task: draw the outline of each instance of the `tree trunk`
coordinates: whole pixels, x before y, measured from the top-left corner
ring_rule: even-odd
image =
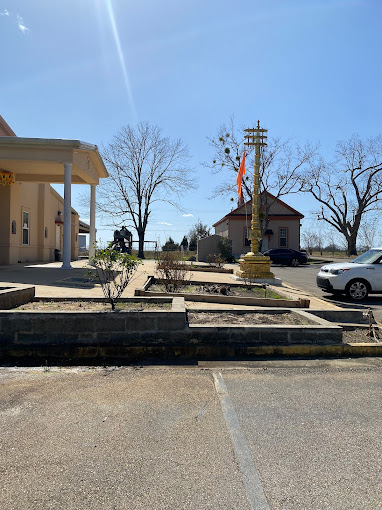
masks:
[[[352,237],[348,238],[348,244],[347,255],[349,256],[353,255],[357,255],[356,244],[356,236],[350,236]]]
[[[145,258],[143,248],[144,250],[144,232],[142,231],[138,231],[138,239],[139,243],[138,252],[138,258],[144,259]]]

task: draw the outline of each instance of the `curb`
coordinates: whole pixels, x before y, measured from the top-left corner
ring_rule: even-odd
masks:
[[[61,364],[66,365],[90,364],[94,365],[105,364],[116,364],[127,365],[149,359],[157,361],[175,360],[189,362],[201,361],[270,359],[275,358],[282,359],[299,358],[297,359],[320,358],[366,357],[382,357],[382,344],[364,343],[350,343],[346,344],[321,344],[317,345],[307,344],[244,346],[236,347],[232,345],[194,345],[190,344],[181,346],[148,345],[144,346],[76,346],[43,346],[31,348],[14,348],[0,353],[0,364],[20,365],[30,366],[44,362],[53,365]]]
[[[302,344],[298,345],[270,346],[260,346],[248,347],[247,350],[248,355],[263,357],[267,356],[272,357],[345,357],[349,356],[362,357],[382,356],[382,344],[368,343],[349,343],[345,344],[319,345]]]
[[[330,307],[334,309],[338,309],[342,308],[338,306],[323,300],[320,298],[309,294],[296,288],[289,285],[290,284],[283,283],[283,287],[290,289],[293,291],[297,291],[296,292],[305,296],[309,299],[313,299],[322,303],[327,307]]]

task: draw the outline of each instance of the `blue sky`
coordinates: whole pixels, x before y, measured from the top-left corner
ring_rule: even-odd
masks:
[[[159,239],[163,243],[168,235],[179,241],[199,218],[210,226],[232,208],[229,197],[209,198],[220,176],[211,174],[202,164],[213,157],[207,138],[213,136],[218,126],[234,115],[238,125],[252,127],[258,118],[269,131],[269,135],[321,144],[321,152],[331,158],[337,140],[345,139],[357,131],[364,138],[381,134],[382,103],[381,98],[381,41],[382,3],[377,0],[236,0],[196,0],[192,2],[140,0],[0,0],[1,102],[0,113],[19,136],[73,138],[100,145],[107,142],[123,125],[144,121],[159,125],[167,136],[181,138],[189,146],[199,188],[182,199],[183,212],[179,212],[165,204],[156,206],[146,239]],[[309,196],[292,195],[284,200],[305,215],[303,226],[310,229],[315,205]],[[82,204],[79,186],[74,186],[73,205],[86,220],[88,215]],[[102,225],[98,219],[98,232],[101,239],[109,239],[113,229]]]

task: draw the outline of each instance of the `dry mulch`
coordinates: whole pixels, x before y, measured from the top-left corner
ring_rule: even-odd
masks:
[[[208,294],[226,296],[245,297],[258,298],[265,299],[263,298],[280,299],[289,299],[286,297],[281,295],[274,291],[269,289],[265,290],[261,286],[257,285],[249,286],[248,288],[244,286],[235,286],[227,284],[196,284],[188,284],[183,287],[179,287],[176,292],[183,293]],[[166,292],[166,289],[164,285],[160,283],[156,283],[152,285],[147,290],[155,292]]]
[[[367,335],[368,331],[368,328],[361,328],[351,331],[343,331],[343,342],[346,343],[382,343],[382,332],[378,333],[381,338],[375,338],[373,335],[369,336]]]
[[[215,313],[203,312],[194,312],[188,311],[188,319],[190,324],[234,324],[243,325],[247,324],[256,325],[264,324],[281,325],[311,325],[315,323],[303,317],[293,313],[284,313],[270,314],[247,312],[243,314],[230,313],[230,312]]]
[[[60,302],[50,301],[40,301],[36,302],[32,302],[19,306],[16,310],[43,311],[111,311],[111,304],[103,302],[83,301],[64,301]],[[116,304],[116,311],[143,311],[147,310],[151,311],[160,310],[167,310],[171,309],[171,303],[164,303],[122,302]]]

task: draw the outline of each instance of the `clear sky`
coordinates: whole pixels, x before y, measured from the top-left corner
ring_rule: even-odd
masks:
[[[189,2],[172,0],[0,0],[1,104],[0,113],[19,136],[79,139],[99,145],[106,143],[123,125],[144,121],[160,126],[166,135],[175,138],[180,137],[189,146],[199,188],[183,198],[181,213],[165,204],[157,205],[145,239],[159,239],[163,243],[169,235],[179,242],[198,218],[210,226],[231,209],[230,197],[210,198],[219,176],[213,175],[201,164],[213,157],[207,138],[213,136],[218,126],[234,115],[239,125],[253,127],[258,118],[269,131],[269,135],[321,144],[322,154],[331,156],[337,140],[345,139],[357,131],[364,138],[382,133],[381,71],[382,2],[377,0],[196,0]],[[305,215],[303,226],[309,228],[315,205],[310,197],[291,195],[284,200]],[[78,190],[79,186],[74,186],[73,205],[85,220],[89,217]],[[98,234],[103,240],[111,238],[113,228],[104,227],[98,219]]]

